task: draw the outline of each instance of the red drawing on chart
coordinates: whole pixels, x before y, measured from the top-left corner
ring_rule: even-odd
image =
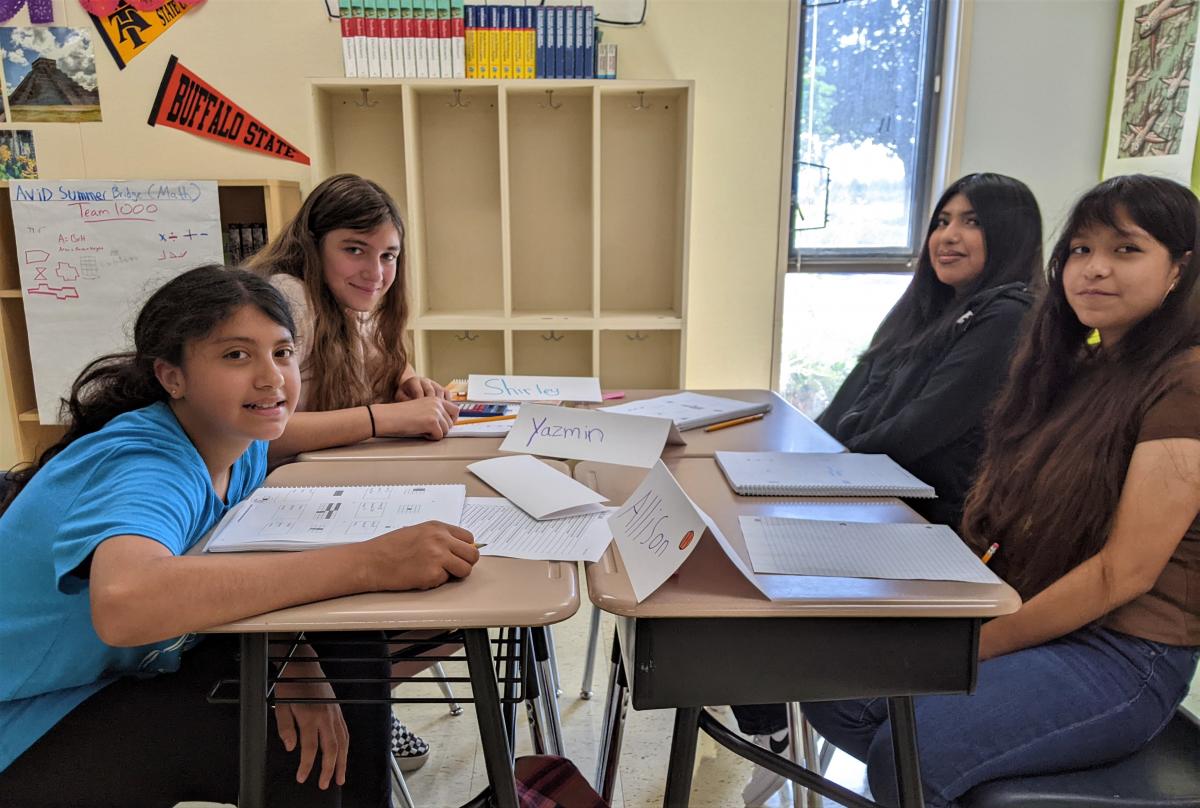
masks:
[[[40,250],[26,250],[24,254],[25,256],[25,262],[28,264],[37,264],[48,260],[50,256],[47,252]]]
[[[46,273],[47,269],[44,265],[39,267],[35,267],[36,272],[35,276],[35,280],[42,281],[46,280]]]
[[[75,299],[79,298],[77,288],[73,286],[52,287],[43,282],[34,287],[26,290],[29,295],[37,295],[52,296],[59,300],[71,299]]]
[[[64,281],[73,281],[78,279],[80,275],[78,268],[66,262],[58,262],[55,274]]]
[[[158,260],[162,261],[167,260],[184,258],[187,254],[187,249],[179,253],[172,252],[174,251],[163,250]]]

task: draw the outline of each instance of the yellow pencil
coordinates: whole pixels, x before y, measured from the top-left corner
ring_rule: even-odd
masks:
[[[760,413],[752,415],[718,423],[705,427],[704,432],[710,432],[758,420],[764,417],[765,413]]]
[[[485,542],[486,543],[473,543],[472,546],[477,549],[480,549],[485,547],[489,544]]]
[[[982,557],[982,563],[987,564],[999,548],[999,543],[992,543]]]
[[[472,425],[491,422],[516,419],[517,414],[510,414],[506,415],[494,416],[478,418],[462,418],[456,423],[459,425]]]

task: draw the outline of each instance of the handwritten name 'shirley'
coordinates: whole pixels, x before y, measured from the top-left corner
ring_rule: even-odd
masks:
[[[604,433],[602,429],[594,427],[565,427],[561,425],[547,425],[548,416],[540,419],[532,418],[533,430],[526,443],[526,447],[530,446],[536,437],[559,438],[566,438],[585,441],[589,443],[595,442],[599,443],[604,441]]]

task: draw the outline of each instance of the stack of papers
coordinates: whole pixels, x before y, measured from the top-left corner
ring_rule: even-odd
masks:
[[[687,392],[674,394],[601,408],[604,412],[667,418],[673,420],[679,430],[683,431],[752,415],[768,412],[771,408],[770,402],[757,403]]]
[[[782,496],[885,496],[919,498],[934,498],[934,488],[920,480],[885,455],[841,453],[832,454],[818,453],[752,452],[716,451],[715,458],[733,490],[741,495]]]
[[[1002,582],[967,547],[951,528],[942,525],[846,522],[750,516],[740,516],[739,521],[755,571],[759,573],[906,580],[939,580],[987,583]]]
[[[465,485],[350,486],[340,487],[264,487],[230,510],[218,524],[206,549],[210,552],[227,552],[273,550],[303,550],[363,541],[397,529],[433,520],[454,524],[460,524],[465,498]]]
[[[513,419],[497,421],[485,419],[460,418],[451,428],[447,437],[502,437],[508,434],[514,423]],[[519,405],[507,405],[505,415],[516,415],[519,411]],[[482,419],[483,423],[474,423]]]
[[[483,556],[498,556],[523,559],[555,561],[598,561],[613,539],[606,521],[610,508],[583,515],[542,521],[536,520],[506,499],[491,497],[468,497],[465,503],[461,525],[472,532]]]

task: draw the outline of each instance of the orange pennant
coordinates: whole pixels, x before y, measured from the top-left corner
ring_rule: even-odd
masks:
[[[172,55],[155,99],[148,122],[152,126],[160,124],[259,153],[308,165],[310,158],[246,111],[179,63],[177,57]]]

